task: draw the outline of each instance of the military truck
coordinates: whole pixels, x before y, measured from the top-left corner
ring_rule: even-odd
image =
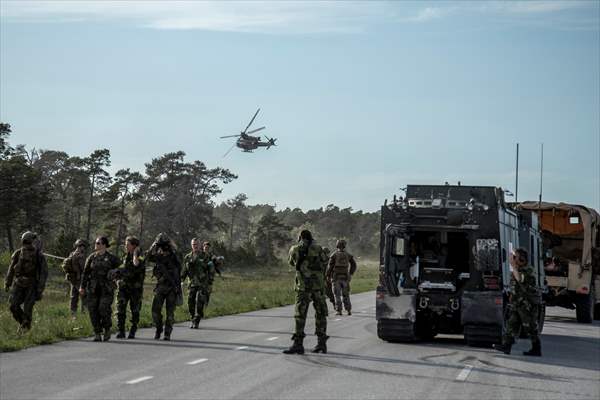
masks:
[[[576,310],[577,321],[581,323],[591,323],[593,319],[600,319],[600,215],[594,209],[579,205],[562,203],[538,202],[529,201],[515,204],[515,209],[535,212],[540,222],[545,258],[544,262],[548,291],[545,297],[545,301],[548,306],[559,306]]]
[[[376,315],[378,337],[387,341],[429,340],[438,334],[463,334],[469,345],[484,346],[500,342],[508,299],[510,278],[509,255],[513,248],[525,247],[531,256],[530,263],[534,266],[538,287],[542,290],[544,278],[537,214],[526,210],[512,210],[506,206],[503,189],[483,186],[439,185],[407,185],[405,197],[394,198],[390,203],[385,202],[381,209],[380,278],[376,293]],[[542,324],[544,316],[542,311],[539,317]]]

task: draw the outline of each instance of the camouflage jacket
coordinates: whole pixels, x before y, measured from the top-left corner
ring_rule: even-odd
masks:
[[[36,286],[37,293],[42,293],[45,287],[48,274],[48,270],[46,258],[34,246],[28,245],[16,250],[11,257],[11,262],[9,266],[5,280],[5,286],[11,287],[14,284],[20,287],[27,287]]]
[[[289,252],[289,264],[296,269],[296,291],[324,291],[325,287],[325,270],[327,263],[327,257],[320,246],[314,242],[308,243],[303,242],[297,245],[292,246]]]
[[[201,252],[197,254],[190,252],[184,258],[181,279],[182,283],[188,277],[190,282],[189,287],[210,287],[214,281],[215,267],[214,257],[209,253]]]
[[[510,284],[512,296],[512,303],[516,305],[523,304],[539,304],[541,299],[541,295],[537,285],[534,270],[532,266],[527,266],[519,269],[521,280],[519,283],[511,273],[511,282]]]
[[[74,285],[79,285],[80,283],[86,260],[85,254],[83,252],[73,251],[63,262],[61,268],[66,275],[65,279]]]
[[[106,250],[104,254],[92,253],[87,259],[85,264],[81,281],[81,287],[92,294],[97,288],[102,287],[107,290],[114,290],[114,283],[109,279],[108,274],[111,270],[118,267],[121,263],[120,259]]]
[[[357,266],[353,256],[344,250],[337,249],[329,258],[327,273],[327,277],[331,279],[349,279],[353,275],[356,270]]]
[[[171,252],[162,253],[156,250],[155,250],[146,253],[145,261],[152,262],[155,264],[153,268],[153,275],[157,280],[155,290],[166,291],[173,289],[177,291],[180,290],[180,276],[181,264],[175,253]]]
[[[119,288],[138,289],[143,288],[146,270],[145,269],[145,262],[144,257],[140,256],[138,258],[139,263],[136,267],[133,262],[133,255],[128,253],[123,257],[122,264],[118,269],[119,275],[118,281],[117,283]]]

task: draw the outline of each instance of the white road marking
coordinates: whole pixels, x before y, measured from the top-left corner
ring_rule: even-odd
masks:
[[[334,321],[340,321],[341,319],[342,318],[338,318],[334,319]]]
[[[247,346],[238,346],[240,347],[236,347],[235,350],[242,350],[250,348]]]
[[[153,378],[153,376],[144,376],[142,377],[128,381],[127,380],[126,384],[136,384],[144,381],[149,380]]]
[[[463,369],[456,378],[457,381],[466,381],[473,367],[472,365],[465,365],[465,366]]]
[[[208,361],[208,359],[204,358],[200,358],[202,359],[198,359],[190,362],[185,363],[188,365],[194,365],[202,363]]]
[[[277,339],[279,338],[277,337],[271,337],[266,339],[268,341],[278,340]]]

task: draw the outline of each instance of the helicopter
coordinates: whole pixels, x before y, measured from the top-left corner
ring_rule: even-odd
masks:
[[[258,132],[266,128],[265,126],[249,131],[248,130],[254,121],[260,110],[260,107],[254,115],[244,130],[239,133],[241,134],[233,135],[221,136],[220,139],[227,138],[237,137],[238,139],[224,155],[223,157],[227,156],[232,149],[236,146],[242,149],[242,151],[252,153],[256,149],[260,147],[265,147],[268,149],[272,146],[276,146],[276,138],[270,138],[266,136],[267,141],[262,141],[260,136],[252,136],[251,134]]]

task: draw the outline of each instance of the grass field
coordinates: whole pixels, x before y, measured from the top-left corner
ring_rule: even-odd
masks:
[[[0,352],[13,351],[37,345],[89,336],[94,333],[87,314],[79,314],[72,320],[69,309],[68,285],[64,280],[58,264],[50,261],[50,274],[43,299],[34,306],[32,330],[22,335],[17,334],[18,325],[13,319],[8,307],[8,295],[3,289],[0,295]],[[222,278],[216,277],[210,303],[205,313],[208,318],[292,304],[294,300],[294,273],[284,264],[245,271],[241,270],[226,270]],[[359,262],[359,268],[352,281],[352,292],[357,293],[375,289],[377,282],[377,265],[373,262]],[[151,308],[154,280],[147,275],[139,327],[152,327]],[[185,299],[184,305],[176,308],[176,322],[189,320]],[[7,254],[1,254],[0,259],[0,277],[3,283],[9,259]],[[116,325],[116,317],[113,317],[113,330]],[[117,310],[114,302],[112,310]]]

